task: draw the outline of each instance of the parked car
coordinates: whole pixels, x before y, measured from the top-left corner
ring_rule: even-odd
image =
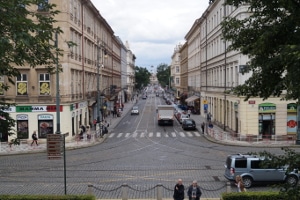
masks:
[[[190,119],[187,119],[183,120],[182,125],[183,130],[196,130],[196,124],[194,120],[189,118]]]
[[[189,119],[189,116],[188,115],[181,112],[177,112],[176,117],[180,124],[182,124],[183,120],[188,119]]]
[[[242,177],[245,187],[248,188],[252,186],[254,182],[285,182],[293,186],[298,184],[299,178],[298,170],[295,170],[287,174],[286,166],[278,168],[266,167],[262,166],[261,163],[264,159],[264,158],[253,155],[234,154],[228,156],[225,164],[225,172],[224,177],[230,181],[234,182],[237,175],[239,175]]]
[[[135,115],[133,114],[139,115],[139,111],[138,106],[133,106],[132,110],[131,111],[131,115]]]
[[[142,98],[143,99],[147,99],[147,95],[143,95]]]

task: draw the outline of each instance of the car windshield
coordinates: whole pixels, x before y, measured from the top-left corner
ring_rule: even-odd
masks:
[[[138,110],[138,106],[137,108],[136,106],[131,109],[133,110]]]
[[[189,118],[188,115],[181,115],[181,118]]]
[[[185,120],[185,123],[188,124],[193,124],[193,121],[189,120]]]

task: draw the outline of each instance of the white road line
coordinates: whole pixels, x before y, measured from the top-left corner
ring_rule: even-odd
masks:
[[[131,133],[126,133],[125,137],[129,137]]]
[[[149,137],[153,137],[153,132],[150,132],[149,135]]]
[[[186,133],[188,137],[193,137],[193,136],[191,132],[186,132]]]
[[[159,132],[157,132],[156,135],[157,137],[161,137],[161,133]]]
[[[140,136],[141,138],[145,137],[145,133],[143,131]]]
[[[165,137],[169,137],[168,132],[167,134],[166,132]]]
[[[133,137],[137,137],[138,133],[136,132],[134,132],[132,136]]]
[[[192,132],[196,135],[194,136],[200,137],[201,136],[199,132]]]
[[[118,138],[122,137],[123,133],[119,133],[117,137]]]
[[[172,137],[176,137],[176,133],[174,132],[171,133]]]
[[[115,133],[111,133],[108,137],[110,138],[114,137]]]
[[[179,132],[179,135],[182,137],[186,137],[184,133],[183,132]]]

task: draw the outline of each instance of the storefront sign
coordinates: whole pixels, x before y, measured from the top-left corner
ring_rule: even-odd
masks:
[[[16,112],[16,108],[17,107],[13,106],[8,108],[3,110],[3,111],[8,113],[12,112]]]
[[[296,113],[297,111],[297,104],[293,103],[289,103],[291,104],[287,104],[287,112],[292,112]]]
[[[16,117],[17,120],[28,120],[28,115],[18,114]]]
[[[44,106],[16,106],[16,112],[56,112],[56,106],[54,105],[48,105]],[[62,112],[63,108],[63,106],[60,106],[60,112]]]
[[[256,103],[255,100],[250,100],[249,99],[248,104],[255,104]]]
[[[53,120],[53,115],[38,115],[38,120]]]
[[[259,112],[262,113],[272,113],[276,112],[276,105],[272,103],[261,103],[263,104],[259,104]]]

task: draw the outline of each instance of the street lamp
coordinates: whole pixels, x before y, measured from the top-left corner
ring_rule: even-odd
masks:
[[[99,63],[100,59],[100,48],[99,43],[98,41],[97,52],[97,120],[96,131],[97,135],[99,132],[101,136],[101,127],[100,122],[101,124],[100,117],[100,61]]]

